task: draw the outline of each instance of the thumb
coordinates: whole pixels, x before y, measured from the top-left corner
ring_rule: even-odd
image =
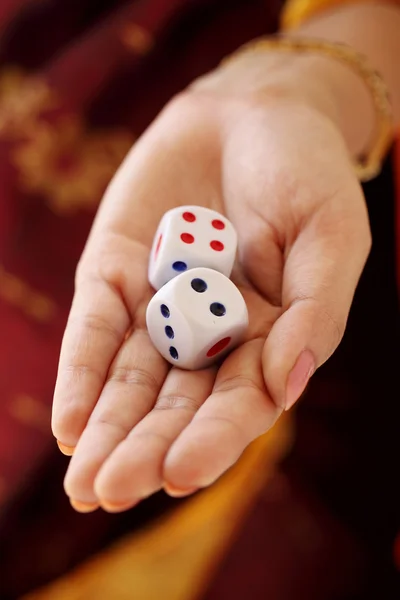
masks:
[[[297,237],[287,256],[284,269],[282,293],[283,313],[273,326],[263,349],[263,372],[267,387],[276,404],[288,410],[298,400],[314,371],[329,358],[342,339],[355,290],[370,250],[371,242],[368,218],[363,196],[360,189],[360,199],[345,198],[339,207],[337,201],[325,204],[309,220]]]

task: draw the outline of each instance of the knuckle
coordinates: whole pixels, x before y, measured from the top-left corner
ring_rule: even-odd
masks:
[[[240,442],[243,447],[247,445],[249,441],[249,432],[245,428],[242,423],[240,423],[236,420],[226,415],[214,415],[207,417],[202,417],[200,422],[211,421],[209,422],[220,423],[227,427],[233,432],[236,440]]]
[[[143,391],[150,394],[157,394],[159,390],[160,384],[156,377],[153,374],[146,370],[138,367],[131,367],[119,366],[114,368],[109,377],[108,382],[113,383],[121,384],[134,387],[142,388]]]
[[[69,385],[73,385],[80,384],[83,380],[88,378],[93,379],[100,381],[104,381],[104,375],[95,367],[86,363],[76,362],[72,362],[65,365],[64,370],[65,373],[68,378]]]
[[[260,391],[264,393],[264,390],[252,379],[248,377],[241,375],[237,375],[227,378],[225,378],[221,381],[216,384],[214,389],[214,393],[231,392],[229,391],[237,390],[241,388],[245,388],[253,390]]]
[[[321,309],[320,314],[320,320],[325,326],[327,330],[328,334],[328,341],[330,338],[330,351],[333,352],[337,347],[340,343],[343,337],[345,329],[346,323],[346,319],[345,319],[333,314],[332,312],[327,309]]]
[[[327,341],[328,350],[328,354],[331,354],[339,345],[343,337],[345,330],[347,320],[346,316],[335,311],[330,307],[322,305],[320,301],[314,298],[307,299],[314,304],[315,314],[315,321],[317,324],[319,329],[324,332],[324,336]]]
[[[189,396],[180,395],[174,394],[166,394],[159,397],[153,409],[161,411],[166,410],[180,409],[187,410],[194,413],[198,410],[202,403],[202,401],[193,397]]]
[[[93,413],[88,425],[91,426],[99,426],[103,428],[109,429],[116,431],[119,437],[124,438],[128,435],[130,431],[130,427],[122,422],[116,413],[110,409],[105,408],[98,414]]]
[[[331,355],[341,342],[345,331],[347,320],[347,315],[343,312],[335,311],[332,306],[323,303],[320,299],[313,296],[303,296],[298,298],[294,304],[300,302],[306,306],[306,311],[311,317],[314,324],[314,334],[316,328],[325,341],[327,347],[326,354]]]
[[[90,336],[90,334],[99,333],[103,336],[111,338],[119,343],[121,339],[122,334],[107,318],[91,313],[75,316],[71,316],[69,320],[69,325],[79,330],[83,331]]]
[[[143,431],[133,431],[132,436],[139,440],[147,442],[151,442],[152,440],[159,444],[160,442],[162,446],[170,446],[172,439],[165,434],[164,434],[159,431],[156,431],[147,429]]]

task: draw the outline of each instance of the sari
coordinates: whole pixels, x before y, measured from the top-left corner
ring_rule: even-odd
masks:
[[[276,600],[352,597],[366,586],[384,597],[383,584],[392,590],[395,576],[395,535],[399,527],[399,493],[393,480],[398,452],[395,427],[399,416],[396,403],[385,401],[386,414],[376,417],[376,398],[393,398],[398,340],[398,297],[395,285],[395,179],[400,170],[392,168],[397,155],[393,150],[380,177],[365,186],[375,243],[354,302],[345,339],[333,358],[315,375],[298,409],[250,447],[238,464],[214,486],[187,500],[173,500],[160,493],[124,515],[76,514],[63,494],[62,481],[67,462],[57,449],[50,431],[50,411],[60,342],[72,297],[74,272],[102,194],[128,149],[172,96],[244,42],[278,29],[281,4],[265,0],[68,0],[3,0],[0,9],[0,197],[0,319],[3,343],[0,350],[0,599],[102,599],[175,600],[272,597]],[[312,14],[312,0],[304,7],[293,0],[283,14],[288,26]],[[379,320],[369,321],[373,306],[385,304]],[[382,516],[379,528],[370,516],[378,510]]]

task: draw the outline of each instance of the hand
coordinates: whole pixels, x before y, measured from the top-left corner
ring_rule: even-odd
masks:
[[[284,410],[292,406],[303,391],[311,374],[330,356],[340,342],[356,286],[370,248],[370,234],[364,198],[354,174],[342,133],[320,106],[321,95],[314,104],[290,76],[286,85],[262,82],[262,89],[246,85],[252,70],[239,65],[217,71],[171,102],[132,150],[109,187],[97,217],[77,271],[76,291],[62,347],[53,411],[53,433],[62,445],[75,450],[65,479],[65,490],[78,510],[90,510],[100,505],[108,511],[123,511],[163,487],[172,495],[184,495],[212,483],[239,458],[248,444],[272,426]],[[248,304],[250,319],[249,337],[220,366],[193,373],[169,367],[150,343],[145,326],[145,310],[152,293],[147,282],[147,266],[150,246],[158,222],[166,210],[185,203],[208,206],[227,215],[238,231],[240,260],[234,276]]]

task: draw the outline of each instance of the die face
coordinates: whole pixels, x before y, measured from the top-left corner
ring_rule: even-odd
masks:
[[[169,282],[168,286],[171,290],[171,295],[174,303],[179,305],[187,321],[197,330],[218,332],[234,326],[237,322],[241,322],[247,313],[247,309],[243,298],[240,292],[231,280],[217,271],[203,267],[199,267],[186,272],[173,282]]]
[[[194,337],[189,325],[180,307],[175,305],[170,294],[169,295],[163,287],[151,300],[147,308],[146,317],[148,332],[153,343],[159,352],[167,361],[176,366],[182,368],[190,368],[190,358],[193,354],[193,349]],[[184,367],[187,363],[189,367]]]
[[[184,369],[196,369],[205,368],[226,354],[241,342],[248,325],[248,314],[245,302],[241,294],[234,284],[221,273],[207,268],[196,268],[182,274],[170,281],[154,296],[149,305],[147,313],[147,323],[150,336],[154,344],[166,360]],[[178,358],[172,356],[164,331],[167,321],[174,332],[174,347],[178,353]],[[166,306],[169,312],[160,317],[163,313],[162,306]]]
[[[235,260],[237,247],[237,235],[233,226],[225,217],[210,209],[197,206],[177,207],[167,212],[162,219],[155,235],[149,263],[149,280],[152,286],[157,290],[173,278],[187,270],[202,266],[216,270],[229,277]]]
[[[245,326],[241,323],[221,331],[217,335],[217,331],[208,333],[212,334],[200,348],[197,344],[196,347],[196,354],[192,357],[190,368],[195,370],[205,368],[220,360],[224,357],[237,346],[238,346],[243,339],[247,326]]]

